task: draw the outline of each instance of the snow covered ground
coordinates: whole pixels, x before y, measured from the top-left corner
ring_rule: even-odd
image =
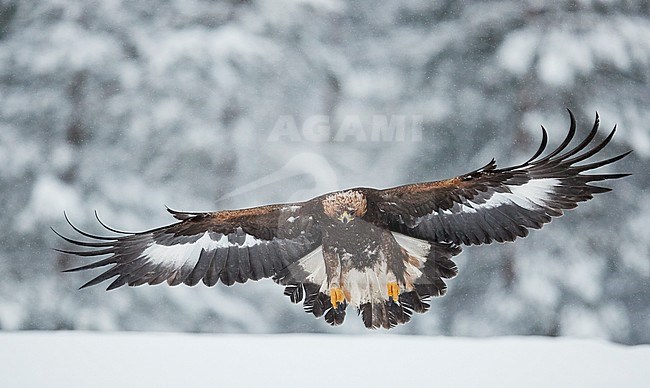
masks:
[[[0,386],[5,387],[86,387],[275,386],[292,387],[375,386],[462,387],[642,387],[650,387],[650,345],[628,347],[600,341],[565,338],[509,337],[482,339],[386,335],[379,333],[363,336],[315,335],[208,335],[160,333],[0,332]]]

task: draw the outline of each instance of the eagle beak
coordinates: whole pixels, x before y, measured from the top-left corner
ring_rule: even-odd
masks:
[[[354,216],[349,213],[346,211],[342,213],[338,218],[340,221],[347,224],[348,223],[354,219]]]

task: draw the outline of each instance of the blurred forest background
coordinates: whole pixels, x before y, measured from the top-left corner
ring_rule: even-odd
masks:
[[[495,156],[501,166],[523,162],[539,145],[542,123],[549,131],[552,146],[560,143],[568,127],[567,107],[575,111],[583,136],[599,111],[604,135],[617,122],[619,131],[602,158],[632,149],[636,152],[606,171],[633,172],[633,176],[609,184],[616,190],[598,197],[518,242],[466,249],[457,260],[461,274],[450,282],[447,296],[432,301],[432,309],[394,332],[433,335],[560,335],[597,337],[628,344],[650,343],[650,176],[647,170],[650,148],[650,2],[642,0],[480,1],[369,1],[305,0],[31,1],[1,0],[0,5],[0,255],[0,328],[4,330],[43,329],[134,330],[213,332],[315,332],[366,333],[361,322],[353,317],[335,329],[301,311],[269,280],[226,288],[149,286],[105,292],[101,286],[77,291],[93,274],[63,274],[59,271],[79,263],[51,250],[66,247],[49,229],[50,225],[70,235],[62,211],[85,230],[99,232],[94,210],[111,226],[136,231],[173,222],[163,206],[184,210],[214,210],[307,199],[323,192],[355,186],[381,187],[450,177],[480,167]],[[271,136],[281,117],[294,119],[298,128],[313,115],[326,115],[334,131],[352,116],[367,126],[373,115],[419,117],[422,139],[367,141],[357,136],[318,141],[302,136]]]

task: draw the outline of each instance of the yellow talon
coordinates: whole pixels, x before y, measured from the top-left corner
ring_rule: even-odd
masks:
[[[399,285],[395,282],[391,282],[387,284],[388,292],[388,296],[393,299],[394,302],[398,302],[400,290]]]
[[[338,308],[339,304],[345,301],[345,298],[344,293],[342,289],[337,287],[333,287],[330,289],[330,293],[331,303],[334,309]]]

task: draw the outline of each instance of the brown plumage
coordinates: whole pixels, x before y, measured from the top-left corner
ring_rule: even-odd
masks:
[[[68,242],[88,249],[79,251],[59,250],[65,253],[83,257],[106,257],[67,271],[77,271],[109,266],[107,270],[82,286],[86,287],[111,279],[108,290],[125,285],[157,284],[166,281],[169,285],[185,284],[193,286],[201,282],[211,287],[219,281],[227,285],[270,277],[285,287],[285,293],[295,303],[302,302],[306,311],[334,325],[343,323],[348,305],[360,314],[367,328],[389,328],[409,321],[413,312],[424,313],[428,308],[428,298],[445,294],[446,286],[443,280],[455,276],[458,270],[451,258],[461,252],[461,245],[489,244],[494,241],[503,242],[526,236],[531,228],[536,229],[596,194],[611,190],[591,183],[624,177],[629,174],[585,174],[590,170],[613,163],[624,157],[626,153],[601,161],[581,164],[600,152],[612,139],[615,129],[600,143],[594,144],[599,122],[598,115],[592,129],[581,142],[568,148],[577,130],[574,116],[570,111],[571,125],[565,140],[555,150],[541,157],[548,143],[545,129],[540,147],[530,159],[521,165],[499,169],[493,160],[482,168],[451,179],[406,185],[383,190],[358,188],[326,194],[305,202],[212,212],[181,212],[167,209],[179,222],[141,233],[126,233],[101,225],[112,232],[114,236],[101,236],[87,233],[70,224],[75,231],[88,239],[75,240],[54,232]]]

